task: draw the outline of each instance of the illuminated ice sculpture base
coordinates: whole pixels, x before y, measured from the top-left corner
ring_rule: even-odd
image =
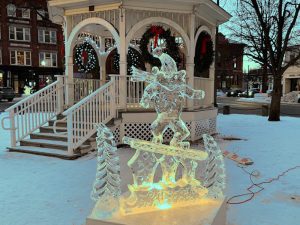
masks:
[[[86,225],[205,225],[226,225],[226,202],[223,198],[219,199],[210,199],[204,198],[199,200],[198,204],[190,206],[169,209],[169,210],[154,211],[146,213],[130,215],[124,215],[120,212],[114,214],[112,218],[106,220],[100,219],[93,213],[97,211],[97,204],[94,209],[91,215],[87,218]]]
[[[123,214],[135,214],[158,210],[163,210],[190,205],[197,204],[198,200],[204,197],[209,192],[206,188],[202,186],[200,181],[196,179],[195,174],[198,164],[196,160],[200,161],[204,160],[209,156],[206,152],[198,150],[189,149],[185,149],[178,147],[161,144],[157,144],[152,142],[136,139],[124,137],[122,141],[133,149],[135,149],[135,153],[132,158],[128,161],[128,165],[132,172],[133,178],[133,184],[129,184],[128,188],[131,194],[127,197],[123,197],[120,202],[121,210]],[[154,178],[160,166],[162,174],[161,179],[156,182]],[[180,165],[182,169],[182,174],[180,179],[175,179]]]

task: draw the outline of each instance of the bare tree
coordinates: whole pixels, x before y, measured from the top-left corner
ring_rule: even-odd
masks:
[[[282,91],[281,83],[283,74],[290,66],[295,65],[300,58],[300,53],[299,48],[296,50],[294,58],[288,61],[284,61],[286,52],[293,48],[289,48],[300,43],[299,21],[300,17],[299,13],[300,9],[300,0],[238,0],[238,3],[236,13],[236,19],[231,22],[235,25],[228,26],[234,36],[241,39],[247,45],[246,54],[247,55],[262,66],[264,70],[264,74],[267,74],[267,69],[269,69],[273,76],[274,84],[269,117],[269,121],[280,121],[280,106]],[[266,82],[266,77],[262,79]]]

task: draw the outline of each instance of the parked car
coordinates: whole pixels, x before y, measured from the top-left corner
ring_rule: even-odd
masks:
[[[238,97],[239,93],[242,93],[243,91],[239,89],[231,89],[233,90],[228,90],[230,91],[226,92],[226,96],[229,97]]]
[[[251,88],[253,89],[249,89],[248,93],[247,90],[246,90],[241,93],[239,93],[238,97],[248,97],[253,98],[254,96],[254,94],[259,93],[260,93],[260,90],[257,88]]]
[[[10,102],[14,100],[13,99],[17,96],[16,95],[14,91],[13,88],[9,87],[0,87],[0,100],[5,99],[6,99]]]
[[[217,95],[218,97],[222,97],[226,95],[224,91],[220,89],[217,89]]]

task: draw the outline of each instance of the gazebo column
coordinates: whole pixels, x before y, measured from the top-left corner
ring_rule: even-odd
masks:
[[[120,106],[122,109],[126,109],[127,101],[127,77],[126,79],[127,73],[127,62],[126,35],[126,26],[125,9],[121,8],[120,9],[119,28],[120,42],[119,51],[120,59],[119,63],[120,75],[119,85],[120,91]]]
[[[212,105],[214,104],[215,90],[216,86],[215,79],[215,61],[214,59],[209,69],[209,74],[210,86],[208,90],[210,90],[209,96],[210,98],[206,101],[207,103]],[[211,29],[211,37],[213,41],[213,51],[215,52],[216,46],[216,29]],[[218,53],[214,53],[217,54],[219,54]]]
[[[104,55],[105,49],[105,42],[104,37],[101,37],[100,40],[100,55],[99,59],[100,63],[99,61],[100,67],[100,81],[101,85],[105,84],[106,80],[106,60],[107,58],[105,54]]]
[[[69,17],[65,17],[65,20],[66,22],[64,31],[65,39],[68,46],[65,46],[66,51],[65,60],[65,69],[66,79],[65,102],[67,106],[72,106],[74,103],[74,86],[73,67],[73,48],[68,40],[71,32],[72,32],[71,22],[71,18]]]
[[[191,14],[190,17],[190,22],[189,33],[190,41],[189,46],[187,46],[189,55],[187,57],[186,68],[188,85],[194,88],[194,64],[195,46],[195,39],[194,35],[195,27],[195,15]],[[193,100],[189,100],[188,99],[187,104],[188,109],[193,109],[194,107],[194,102]]]

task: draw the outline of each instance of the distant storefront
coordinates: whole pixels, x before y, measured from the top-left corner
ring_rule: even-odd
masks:
[[[5,66],[1,68],[0,77],[0,86],[4,86],[11,87],[14,89],[17,94],[23,94],[24,92],[24,86],[28,86],[35,89],[36,90],[38,90],[44,87],[55,79],[55,75],[63,74],[61,73],[64,72],[60,69],[56,68],[49,69],[29,67],[17,66],[9,66],[5,67]]]
[[[300,91],[300,67],[298,73],[299,74],[284,74],[283,79],[283,94],[286,94],[293,91]]]

